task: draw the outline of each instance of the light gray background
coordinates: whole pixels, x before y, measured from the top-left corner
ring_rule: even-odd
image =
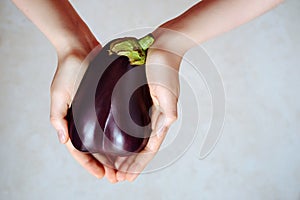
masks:
[[[49,87],[55,70],[57,58],[53,47],[31,22],[30,23],[9,0],[0,0],[0,58],[1,62],[0,75],[1,96],[0,101],[0,130],[1,134],[0,157],[0,199],[74,199],[171,199],[207,199],[211,200],[226,199],[256,199],[269,200],[273,199],[300,200],[300,97],[299,93],[300,79],[299,53],[300,27],[300,1],[296,0],[287,1],[272,11],[237,29],[207,42],[203,45],[215,63],[223,79],[226,95],[226,120],[222,137],[213,152],[204,160],[198,160],[200,138],[196,141],[183,157],[169,167],[154,173],[142,175],[133,183],[124,182],[113,186],[106,179],[97,180],[81,168],[70,156],[64,146],[59,144],[54,130],[49,123]],[[101,42],[107,41],[113,34],[139,27],[154,27],[184,11],[197,1],[185,1],[126,1],[72,0],[73,4]]]

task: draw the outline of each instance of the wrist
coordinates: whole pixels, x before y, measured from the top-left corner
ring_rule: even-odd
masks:
[[[197,43],[193,38],[189,37],[187,33],[185,33],[185,31],[181,29],[176,21],[176,19],[173,19],[158,27],[152,34],[153,35],[155,39],[155,43],[153,44],[153,48],[157,48],[163,50],[171,52],[181,57],[183,57],[186,52],[193,47],[197,45]]]
[[[79,57],[83,59],[96,47],[100,45],[96,38],[94,36],[85,24],[83,25],[76,25],[76,27],[72,30],[68,30],[64,31],[61,36],[62,36],[60,40],[59,36],[55,42],[53,42],[53,43],[59,57],[64,57],[69,55],[73,55]]]

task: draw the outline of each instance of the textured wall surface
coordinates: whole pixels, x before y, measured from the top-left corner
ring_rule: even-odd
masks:
[[[155,172],[141,175],[134,183],[123,182],[112,186],[106,179],[97,180],[81,168],[68,153],[65,147],[59,144],[56,134],[49,122],[49,89],[57,61],[55,50],[48,41],[26,17],[9,0],[1,0],[0,5],[0,111],[0,132],[1,136],[0,155],[0,199],[29,199],[71,199],[75,200],[90,199],[162,199],[171,200],[190,199],[213,200],[223,199],[266,200],[280,199],[296,200],[300,199],[300,85],[300,1],[296,0],[287,1],[268,13],[236,29],[202,44],[214,62],[222,78],[226,95],[226,118],[222,136],[213,152],[206,159],[200,160],[198,155],[203,133],[207,126],[211,110],[206,108],[208,96],[203,81],[197,86],[204,95],[200,99],[201,120],[199,136],[183,156],[171,165]],[[101,42],[108,41],[115,34],[128,30],[145,26],[154,27],[184,11],[197,1],[125,1],[73,0],[72,3]],[[165,143],[172,143],[172,137],[177,137],[171,134]],[[185,109],[193,109],[194,104],[187,104],[191,107]],[[190,98],[183,95],[182,100]],[[181,116],[186,119],[193,116]],[[179,126],[177,121],[173,128]]]

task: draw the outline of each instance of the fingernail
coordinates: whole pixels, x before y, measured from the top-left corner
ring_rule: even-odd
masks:
[[[60,143],[64,143],[66,138],[64,133],[63,130],[59,130],[58,132],[58,136]]]

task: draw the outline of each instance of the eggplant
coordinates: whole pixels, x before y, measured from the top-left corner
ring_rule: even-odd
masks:
[[[111,41],[103,47],[95,57],[91,61],[82,79],[74,97],[71,106],[68,110],[66,118],[68,122],[69,136],[74,147],[79,151],[93,153],[99,153],[108,157],[117,156],[128,156],[139,152],[145,148],[149,139],[151,132],[151,119],[149,115],[150,109],[153,104],[150,94],[149,88],[146,77],[145,66],[147,51],[154,41],[153,35],[149,34],[139,40],[133,37],[119,38]]]

